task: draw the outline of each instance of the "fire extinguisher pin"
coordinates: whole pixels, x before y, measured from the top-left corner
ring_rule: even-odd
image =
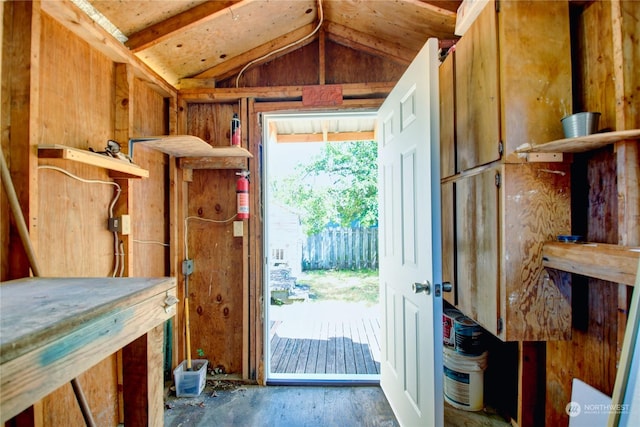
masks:
[[[241,176],[245,178],[250,181],[250,171],[246,170],[244,170],[240,172],[236,172],[236,175]]]

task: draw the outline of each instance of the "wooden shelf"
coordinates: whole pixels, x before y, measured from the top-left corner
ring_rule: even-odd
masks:
[[[100,154],[91,152],[87,150],[79,149],[62,145],[52,144],[54,145],[38,145],[38,157],[41,159],[63,159],[91,165],[109,170],[112,178],[145,178],[149,177],[149,171],[129,162]]]
[[[640,247],[631,247],[599,243],[574,243],[548,242],[543,245],[543,266],[595,278],[633,286],[637,276],[640,257]]]
[[[182,169],[247,169],[246,157],[230,156],[219,157],[215,156],[215,157],[210,156],[208,157],[183,157],[178,159],[178,167]]]
[[[567,138],[553,141],[533,146],[526,144],[518,148],[515,152],[522,153],[576,153],[589,151],[623,140],[640,139],[640,129],[600,133],[581,137]]]
[[[133,145],[141,144],[178,158],[204,158],[215,157],[220,158],[224,157],[245,159],[253,157],[251,153],[242,147],[234,146],[214,147],[198,137],[189,135],[172,135],[168,136],[152,136],[148,137],[131,139],[129,142],[129,153],[133,157]]]

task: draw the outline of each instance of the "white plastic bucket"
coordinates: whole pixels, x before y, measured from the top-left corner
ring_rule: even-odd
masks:
[[[444,378],[444,393],[445,401],[457,408],[469,411],[478,411],[483,409],[484,405],[484,372],[487,366],[487,361],[488,351],[478,356],[466,356],[448,348],[444,347],[443,352]]]

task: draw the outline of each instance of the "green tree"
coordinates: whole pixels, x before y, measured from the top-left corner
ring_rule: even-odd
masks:
[[[305,232],[309,235],[318,233],[328,225],[333,223],[346,227],[356,224],[366,227],[376,225],[378,220],[377,179],[377,141],[351,141],[325,144],[323,152],[311,159],[309,163],[298,165],[292,174],[281,181],[274,182],[273,188],[275,199],[299,212]]]

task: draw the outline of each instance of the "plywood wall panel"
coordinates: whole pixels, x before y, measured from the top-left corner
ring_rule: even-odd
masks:
[[[569,166],[562,163],[540,163],[523,165],[509,164],[505,165],[502,196],[506,214],[500,233],[502,258],[509,261],[500,266],[505,275],[505,286],[501,291],[500,301],[503,305],[501,311],[505,317],[506,325],[505,331],[507,340],[520,339],[529,341],[538,340],[566,340],[571,338],[571,289],[561,278],[550,275],[542,269],[542,248],[544,241],[549,241],[571,229],[570,212],[571,206],[570,175]]]
[[[133,193],[132,207],[132,228],[131,243],[133,247],[132,253],[133,271],[133,276],[144,277],[165,276],[169,275],[168,257],[169,251],[169,243],[167,191],[168,156],[161,153],[145,147],[136,147],[136,161],[151,173],[148,179],[135,181],[130,183],[130,189]]]
[[[128,181],[133,195],[131,208],[133,227],[131,239],[132,248],[133,276],[169,276],[169,243],[168,179],[169,157],[161,152],[139,145],[134,148],[134,161],[149,171],[149,179]],[[133,91],[133,133],[135,137],[166,134],[166,121],[164,111],[164,100],[160,95],[138,80],[135,80]]]
[[[108,139],[112,137],[112,130],[114,119],[114,111],[112,103],[114,91],[112,62],[102,54],[90,48],[88,44],[75,36],[55,21],[43,15],[42,47],[41,51],[40,98],[40,133],[42,140],[37,143],[58,144],[87,149],[91,147],[100,150],[104,148]]]
[[[91,147],[98,150],[104,149],[112,132],[113,118],[111,101],[113,96],[113,64],[101,54],[91,50],[87,44],[44,15],[42,23],[42,36],[39,115],[42,119],[38,134],[43,144],[61,144],[84,149]],[[38,174],[38,187],[39,225],[38,232],[39,252],[42,274],[52,276],[108,276],[112,271],[114,252],[113,235],[107,230],[108,207],[115,193],[113,185],[91,184],[78,181],[58,171],[40,170]],[[83,179],[111,182],[105,169],[56,160],[45,163],[64,169]]]
[[[274,56],[273,59],[261,65],[256,65],[249,68],[245,71],[240,79],[240,87],[284,86],[291,85],[313,85],[318,84],[318,42],[315,41],[288,54],[278,57]],[[236,87],[236,76],[219,83],[220,87]]]
[[[213,367],[221,367],[226,373],[241,373],[243,368],[242,348],[243,342],[243,258],[242,238],[233,237],[232,220],[236,212],[236,200],[235,185],[237,177],[233,170],[193,170],[193,180],[188,184],[187,197],[188,201],[187,216],[220,222],[203,221],[189,218],[187,234],[188,257],[194,260],[195,270],[189,279],[189,291],[192,355],[197,355],[197,350],[201,349]],[[229,127],[233,113],[238,111],[239,106],[235,104],[193,104],[188,107],[188,133],[199,137],[215,146],[229,145]]]
[[[372,55],[326,40],[324,53],[325,79],[325,84],[338,84],[380,82],[392,82],[397,81],[404,71],[406,66]],[[313,85],[320,84],[320,50],[318,41],[314,41],[306,46],[261,65],[250,68],[245,72],[240,80],[240,87]],[[218,83],[218,87],[235,87],[235,77]]]
[[[37,79],[39,90],[35,114],[38,118],[35,144],[62,144],[77,148],[103,150],[113,133],[114,113],[114,68],[112,62],[47,16],[43,14]],[[115,248],[114,235],[107,230],[108,210],[115,193],[115,187],[109,184],[81,182],[55,170],[38,169],[37,186],[31,189],[37,199],[38,213],[38,255],[43,276],[70,276],[107,277],[113,273]],[[115,425],[118,421],[118,392],[116,370],[116,358],[112,354],[82,375],[81,384],[98,425]],[[82,418],[70,386],[64,386],[42,400],[44,425],[50,426],[82,424]],[[47,160],[40,163],[61,168],[83,179],[114,183],[106,171],[100,168],[58,160]]]
[[[384,82],[394,82],[398,80],[406,69],[406,66],[347,47],[338,44],[327,40],[326,45],[326,56],[325,60],[326,66],[326,84]]]
[[[39,246],[38,255],[42,275],[52,277],[106,277],[112,274],[114,263],[114,236],[107,228],[109,205],[115,193],[115,186],[103,184],[90,184],[78,181],[56,170],[40,169],[38,174],[40,215],[39,216],[39,238],[41,242]],[[84,179],[112,182],[105,171],[90,166],[78,165],[62,161],[46,161],[47,164],[64,170]]]
[[[195,270],[189,279],[189,292],[192,354],[196,354],[197,349],[202,349],[213,367],[220,366],[228,373],[242,373],[243,277],[242,264],[242,238],[233,237],[232,228],[232,220],[236,212],[235,191],[235,181],[228,178],[232,171],[198,170],[193,173],[193,180],[189,185],[189,216],[218,222],[203,221],[198,219],[188,219],[188,257],[194,260]]]

